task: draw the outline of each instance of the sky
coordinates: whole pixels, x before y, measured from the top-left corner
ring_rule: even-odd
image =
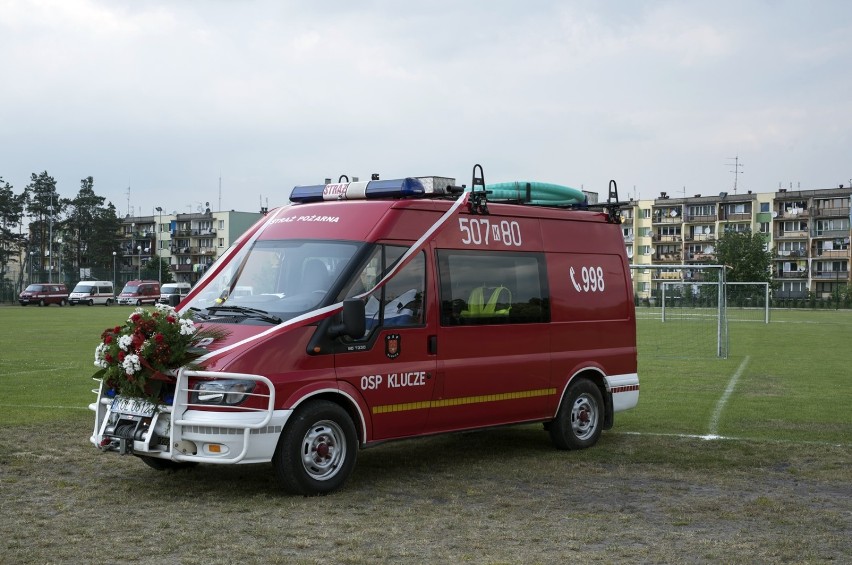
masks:
[[[771,192],[781,188],[811,190],[852,184],[852,2],[781,0],[698,1],[572,0],[291,1],[287,0],[0,0],[0,177],[20,193],[43,170],[55,179],[60,196],[71,198],[79,192],[81,180],[92,175],[95,192],[111,201],[121,214],[150,215],[156,207],[184,214],[201,209],[251,211],[285,204],[292,187],[348,177],[449,176],[469,185],[474,164],[482,164],[486,183],[535,179],[606,194],[610,178],[617,181],[620,198],[653,198],[663,191],[674,197],[725,192]]]

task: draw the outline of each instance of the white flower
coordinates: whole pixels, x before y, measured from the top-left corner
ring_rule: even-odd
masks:
[[[134,374],[141,369],[140,361],[138,355],[133,354],[125,356],[122,366],[126,374],[130,375]]]
[[[162,311],[166,314],[175,314],[175,309],[171,306],[166,304],[156,303],[155,306],[156,309]]]
[[[132,336],[124,335],[119,338],[118,343],[120,349],[124,351],[128,351],[131,345],[133,340]]]
[[[196,328],[192,320],[182,318],[179,320],[180,326],[180,335],[192,335],[196,332]]]
[[[97,347],[95,351],[95,358],[94,365],[101,368],[108,368],[109,364],[103,359],[105,351],[109,348],[104,343],[100,343]]]

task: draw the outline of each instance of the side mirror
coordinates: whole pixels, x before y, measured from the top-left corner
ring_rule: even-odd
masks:
[[[341,318],[342,324],[334,325],[330,328],[331,337],[336,337],[341,335],[345,335],[354,339],[360,338],[366,333],[365,304],[361,299],[355,298],[348,298],[344,300]]]

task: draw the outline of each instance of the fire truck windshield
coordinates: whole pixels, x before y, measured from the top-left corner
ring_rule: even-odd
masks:
[[[226,306],[248,308],[268,313],[284,321],[316,308],[323,303],[359,248],[365,244],[358,242],[304,240],[257,240],[248,250],[243,250],[229,261],[229,265],[216,277],[204,282],[204,286],[187,306],[194,311],[210,314],[220,311],[215,315],[232,317],[237,308],[224,309],[215,307]]]

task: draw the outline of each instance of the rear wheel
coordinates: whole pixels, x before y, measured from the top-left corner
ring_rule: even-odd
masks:
[[[42,299],[38,301],[38,306],[41,307],[45,306],[45,303],[43,299]]]
[[[569,386],[555,419],[548,428],[553,443],[559,449],[580,449],[590,447],[596,443],[601,433],[604,421],[604,406],[600,389],[593,383],[586,379],[581,379]]]
[[[278,478],[288,492],[305,495],[325,494],[341,487],[353,469],[356,461],[357,439],[356,429],[349,414],[339,405],[328,401],[312,401],[297,410],[291,418],[281,436],[272,461]]]
[[[142,305],[142,301],[139,299],[137,299],[136,302],[136,306],[140,306]]]
[[[89,307],[90,306],[93,306],[94,304],[93,298],[92,300],[91,298],[88,302]]]
[[[59,301],[59,306],[62,307],[64,307],[67,303],[66,299],[61,299],[60,303]]]
[[[105,306],[111,306],[113,302],[112,299],[107,299],[105,303]]]

